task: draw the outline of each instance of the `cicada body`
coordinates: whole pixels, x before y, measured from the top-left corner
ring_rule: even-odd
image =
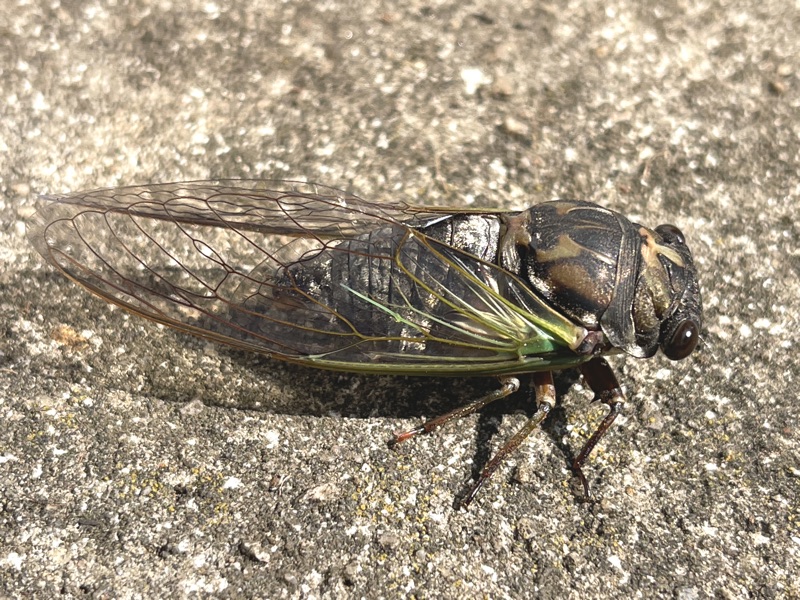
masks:
[[[68,277],[108,301],[154,321],[231,346],[314,367],[364,373],[453,376],[499,375],[504,390],[411,433],[425,431],[516,389],[514,375],[534,373],[540,414],[556,401],[548,378],[553,370],[579,366],[601,398],[612,406],[612,421],[623,395],[600,355],[621,351],[637,357],[653,356],[659,345],[669,358],[683,358],[695,348],[701,325],[700,293],[692,257],[679,230],[669,225],[650,230],[592,203],[562,200],[544,203],[518,213],[421,208],[400,202],[374,203],[331,188],[294,182],[223,180],[119,188],[55,197],[41,210],[29,236],[39,252]]]

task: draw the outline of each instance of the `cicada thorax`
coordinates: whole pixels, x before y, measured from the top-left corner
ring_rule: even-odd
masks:
[[[638,357],[652,357],[658,347],[662,324],[675,310],[688,284],[683,272],[694,269],[678,251],[664,244],[658,233],[630,221],[618,213],[587,202],[562,200],[540,204],[522,213],[505,217],[501,243],[501,254],[504,265],[525,277],[530,286],[557,309],[591,331],[603,331],[606,346],[593,349],[599,351],[615,348]]]

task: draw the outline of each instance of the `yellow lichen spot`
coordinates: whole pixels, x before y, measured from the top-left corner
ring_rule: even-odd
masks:
[[[52,339],[59,344],[74,349],[81,349],[88,345],[88,339],[70,326],[61,324],[55,327],[51,332],[51,339]]]

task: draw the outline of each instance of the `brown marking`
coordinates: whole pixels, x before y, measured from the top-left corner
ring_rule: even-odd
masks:
[[[507,244],[511,239],[515,245],[526,246],[530,245],[532,239],[530,233],[530,211],[525,211],[515,215],[504,217],[503,222],[505,226],[505,231],[502,235],[503,244]]]
[[[553,247],[548,249],[538,248],[536,254],[537,260],[543,262],[557,262],[561,260],[577,258],[586,252],[600,261],[616,267],[616,261],[606,255],[590,250],[585,247],[580,245],[570,238],[568,234],[561,234],[557,242]]]
[[[580,297],[589,301],[598,307],[607,307],[611,300],[610,294],[604,293],[603,286],[598,286],[594,277],[580,264],[569,262],[557,262],[548,268],[547,281],[552,287],[555,294],[564,291],[572,292]]]
[[[679,254],[670,248],[657,243],[651,231],[641,226],[639,232],[643,242],[640,251],[644,265],[640,271],[645,288],[658,318],[661,319],[673,303],[672,292],[667,274],[658,257],[660,254],[680,267],[685,266]]]
[[[684,267],[685,264],[680,254],[671,248],[658,243],[650,230],[644,227],[640,227],[639,233],[643,240],[642,251],[642,255],[643,259],[648,266],[655,266],[659,264],[658,255],[662,255],[675,264],[680,267]]]
[[[574,202],[568,201],[553,201],[548,203],[549,207],[553,208],[556,214],[561,215],[565,215],[574,210],[578,209],[578,210],[586,208],[585,206],[575,206]]]

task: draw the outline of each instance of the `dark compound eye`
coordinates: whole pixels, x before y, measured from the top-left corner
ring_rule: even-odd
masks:
[[[677,327],[668,341],[662,345],[662,350],[667,357],[672,360],[680,360],[686,357],[693,352],[697,345],[699,340],[699,326],[694,320],[687,319]]]
[[[679,228],[670,224],[663,224],[656,227],[655,231],[668,241],[674,240],[681,244],[685,244],[685,239],[683,234]]]

